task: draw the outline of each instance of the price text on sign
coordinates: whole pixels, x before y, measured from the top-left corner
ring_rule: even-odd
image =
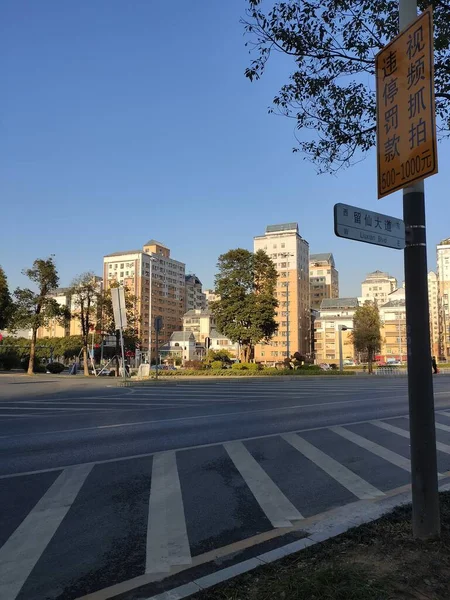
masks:
[[[377,120],[378,198],[380,198],[433,174],[438,170],[437,159],[434,91],[433,52],[434,48],[433,35],[432,8],[429,8],[376,56]]]

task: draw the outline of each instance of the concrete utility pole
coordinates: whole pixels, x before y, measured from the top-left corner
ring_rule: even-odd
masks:
[[[410,430],[412,481],[413,527],[414,536],[420,539],[437,538],[440,534],[440,523],[437,468],[433,386],[432,380],[427,271],[424,180],[403,189],[403,212],[406,231],[405,264],[406,318]],[[417,0],[399,0],[399,24],[400,32],[417,18]]]

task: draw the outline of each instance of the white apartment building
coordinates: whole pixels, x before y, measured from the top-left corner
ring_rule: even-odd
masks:
[[[194,274],[189,274],[185,276],[185,312],[190,310],[201,309],[206,309],[206,294],[202,290],[202,284],[199,278]]]
[[[343,360],[349,359],[354,361],[355,357],[354,346],[351,337],[351,330],[353,327],[353,321],[356,310],[359,306],[358,299],[353,297],[349,298],[323,299],[319,313],[315,321],[315,361],[317,364],[324,363],[338,363],[340,359],[339,344],[339,326],[344,326],[349,329],[342,331],[343,356]]]
[[[437,246],[437,273],[439,290],[439,351],[438,355],[442,358],[449,359],[450,357],[450,265],[450,237],[441,241]]]
[[[204,291],[206,298],[206,308],[208,307],[209,303],[217,301],[220,299],[220,295],[215,293],[216,292],[212,289],[206,289]]]
[[[155,358],[156,348],[156,336],[154,328],[154,320],[156,316],[163,316],[163,329],[159,336],[160,344],[168,342],[172,333],[181,330],[185,303],[185,264],[170,257],[170,249],[155,240],[150,240],[144,245],[142,250],[134,250],[123,252],[115,252],[104,257],[103,273],[105,290],[109,289],[112,282],[117,282],[127,287],[137,299],[136,309],[139,323],[139,335],[143,348],[149,349],[150,316],[151,320],[152,342],[152,357]]]
[[[428,272],[428,295],[429,303],[430,325],[430,336],[431,354],[437,358],[441,355],[440,350],[439,314],[439,282],[437,274],[433,271]]]
[[[255,350],[255,358],[257,362],[269,363],[281,361],[289,355],[298,352],[304,355],[309,355],[311,350],[311,323],[309,281],[309,243],[299,235],[298,224],[294,223],[267,226],[265,234],[254,238],[254,252],[261,250],[265,251],[275,264],[278,274],[276,293],[278,304],[276,320],[279,326],[276,333],[268,344],[257,344]]]
[[[332,253],[321,253],[319,254],[311,254],[309,261],[310,295],[311,308],[319,310],[323,299],[328,298],[339,298],[339,280],[338,271],[336,270],[334,258]]]
[[[195,341],[204,347],[208,346],[208,348],[216,351],[221,350],[228,350],[232,356],[237,357],[239,353],[239,344],[233,342],[225,336],[217,332],[215,319],[210,310],[203,310],[197,309],[188,311],[183,317],[183,331],[187,333],[191,333],[195,336]]]
[[[377,271],[368,274],[361,285],[361,298],[362,302],[369,301],[376,302],[378,306],[380,306],[388,301],[388,295],[398,288],[397,281],[395,277],[389,275],[388,273],[377,270]]]

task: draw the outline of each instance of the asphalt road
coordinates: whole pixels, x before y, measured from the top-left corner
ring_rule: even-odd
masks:
[[[112,597],[122,600],[145,597],[214,560],[213,569],[236,557],[297,534],[305,519],[359,500],[378,498],[409,482],[410,476],[406,377],[377,377],[233,380],[165,383],[123,389],[107,378],[99,380],[45,376],[36,378],[0,376],[0,600],[99,600]],[[450,472],[450,376],[436,376],[435,389],[439,472]]]

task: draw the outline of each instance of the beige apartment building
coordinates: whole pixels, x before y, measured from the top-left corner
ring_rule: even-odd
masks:
[[[432,356],[439,357],[440,355],[440,343],[439,320],[439,282],[437,274],[433,271],[428,272],[428,293],[429,303],[430,325],[430,343]]]
[[[310,354],[311,323],[309,288],[309,243],[299,235],[297,222],[267,226],[265,234],[254,238],[254,251],[264,250],[275,264],[278,274],[276,293],[278,304],[276,320],[278,324],[278,330],[268,344],[258,344],[255,348],[255,360],[259,362],[268,363],[281,361],[286,357],[298,351],[305,356]]]
[[[210,303],[213,302],[217,301],[220,299],[220,295],[215,293],[216,292],[212,289],[207,289],[203,292],[205,293],[206,301],[206,309]]]
[[[323,253],[319,254],[311,254],[309,263],[310,296],[311,308],[319,310],[323,299],[328,298],[339,298],[339,279],[338,272],[335,267],[335,261],[332,253]]]
[[[366,278],[361,285],[361,302],[370,301],[375,302],[379,307],[387,302],[389,294],[390,294],[398,288],[397,279],[385,272],[383,272],[378,270],[368,274]]]
[[[450,295],[450,238],[446,238],[437,245],[437,268],[439,303],[439,349],[438,356],[447,360],[450,359],[450,305],[449,301]]]
[[[160,345],[169,341],[172,333],[181,330],[185,304],[185,264],[171,258],[169,248],[154,240],[149,240],[142,249],[113,253],[105,256],[103,263],[104,290],[110,289],[112,283],[116,282],[127,287],[137,299],[136,308],[139,323],[138,332],[143,349],[149,350],[149,331],[151,322],[151,336],[152,358],[156,355],[156,336],[154,328],[154,320],[156,316],[163,316],[163,329],[159,335]]]
[[[183,318],[183,331],[193,334],[196,342],[204,347],[204,354],[209,349],[217,351],[220,350],[226,350],[234,357],[239,357],[239,344],[232,342],[229,338],[217,332],[215,317],[209,309],[203,310],[197,309],[187,311]]]
[[[389,295],[386,303],[379,307],[380,320],[381,324],[381,347],[380,354],[376,356],[380,360],[385,362],[390,359],[403,361],[407,361],[407,345],[406,322],[405,288],[398,288]]]
[[[340,359],[339,344],[339,327],[344,326],[349,329],[342,331],[342,344],[343,360],[355,360],[355,350],[351,336],[353,325],[353,321],[356,310],[359,307],[358,298],[347,298],[324,299],[321,304],[319,315],[315,321],[315,360],[316,364],[325,363],[333,363],[338,364]]]

